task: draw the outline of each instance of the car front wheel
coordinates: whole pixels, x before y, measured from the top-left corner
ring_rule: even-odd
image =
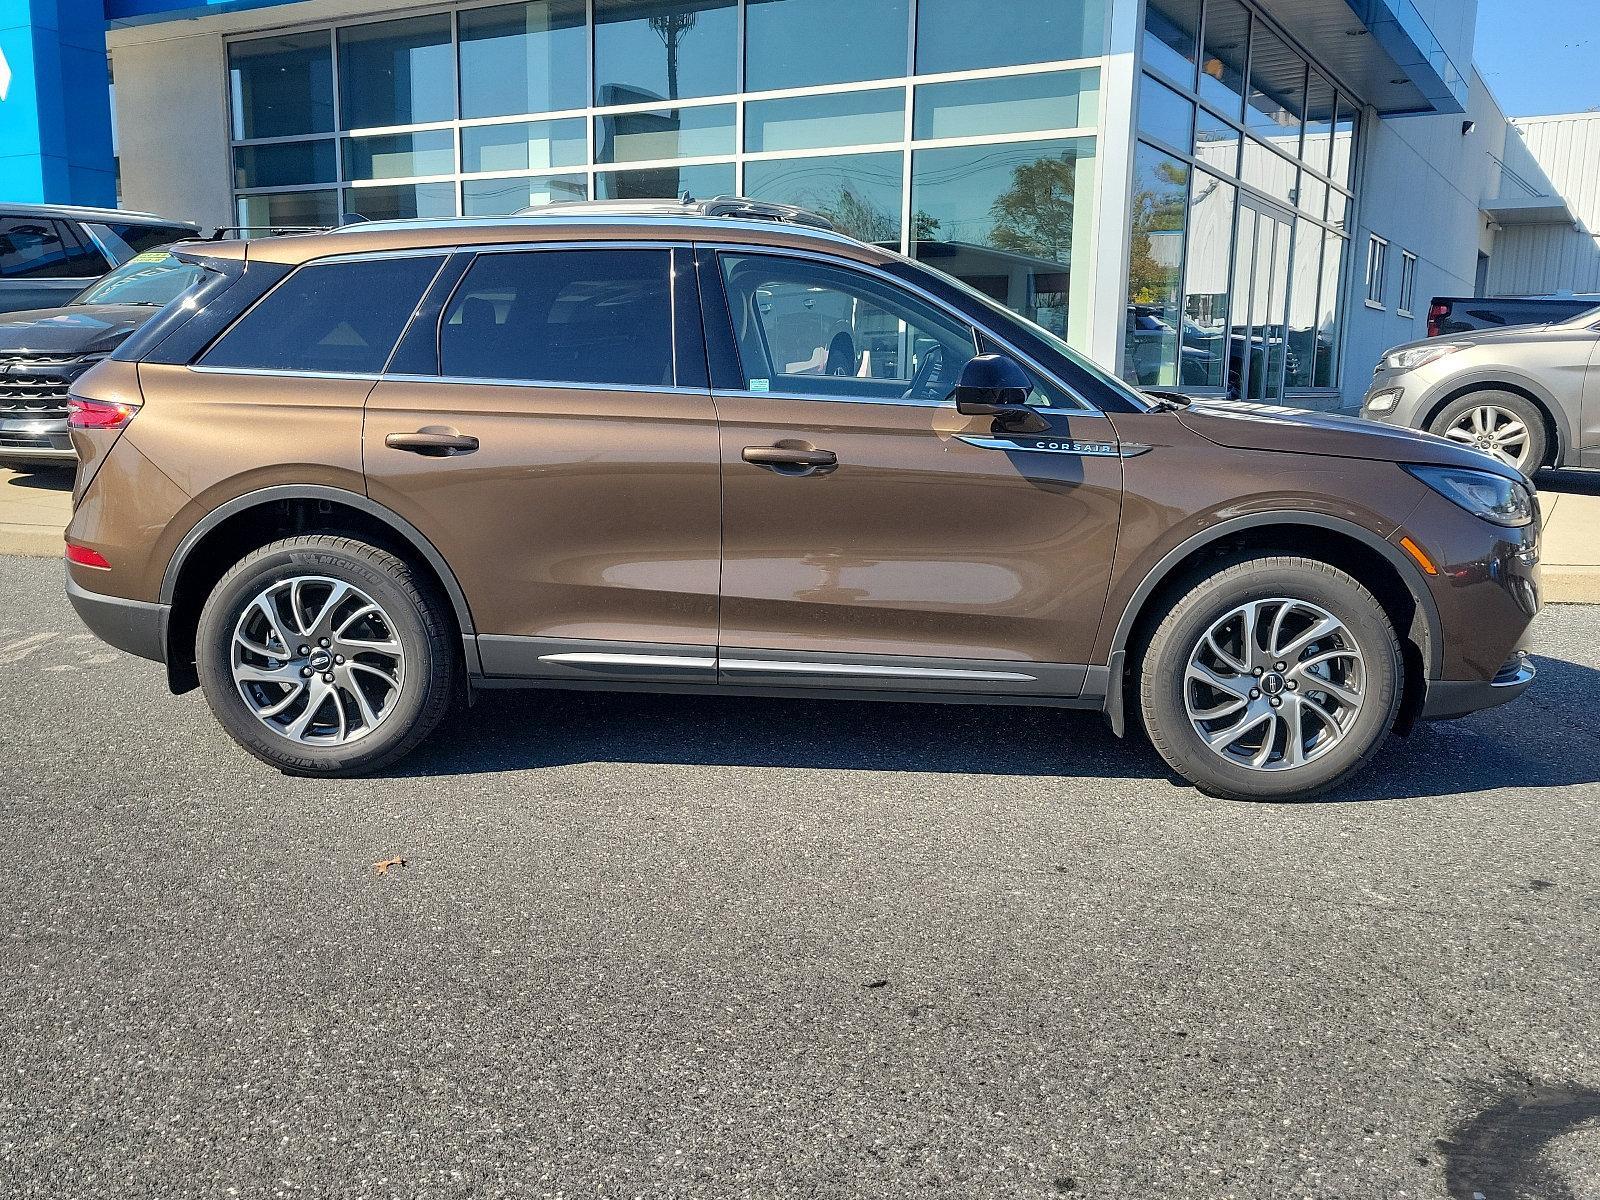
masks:
[[[1298,557],[1269,557],[1235,563],[1196,583],[1172,608],[1154,633],[1144,656],[1140,690],[1142,714],[1153,744],[1172,769],[1207,792],[1231,799],[1297,799],[1336,785],[1360,770],[1381,747],[1393,725],[1401,695],[1402,663],[1394,626],[1379,601],[1349,574],[1323,562]]]
[[[1456,400],[1441,410],[1429,425],[1429,431],[1489,455],[1531,476],[1545,465],[1548,451],[1544,416],[1530,401],[1515,393],[1491,390],[1472,393]]]
[[[207,701],[221,724],[248,752],[290,774],[319,776],[348,775],[376,770],[409,752],[438,725],[454,697],[459,663],[442,602],[406,561],[384,550],[341,535],[308,535],[272,543],[249,554],[220,580],[201,611],[196,640],[197,667]]]

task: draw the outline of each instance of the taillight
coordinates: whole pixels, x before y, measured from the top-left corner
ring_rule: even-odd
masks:
[[[69,427],[80,429],[110,429],[122,427],[137,413],[139,406],[120,402],[109,402],[70,396],[68,400]]]
[[[1427,336],[1432,337],[1440,336],[1442,332],[1442,321],[1452,313],[1452,305],[1442,302],[1436,302],[1430,306],[1427,318]]]
[[[103,569],[109,569],[111,564],[105,557],[96,551],[89,548],[67,542],[65,556],[68,561],[79,565]]]

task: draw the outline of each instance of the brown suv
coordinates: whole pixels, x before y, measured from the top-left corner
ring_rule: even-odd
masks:
[[[81,459],[67,549],[70,597],[87,624],[111,644],[165,663],[175,692],[201,685],[216,716],[247,750],[288,772],[323,776],[373,770],[416,747],[455,702],[481,689],[520,686],[1045,705],[1104,711],[1115,731],[1139,722],[1177,773],[1225,797],[1298,797],[1344,779],[1417,718],[1455,716],[1518,696],[1534,675],[1518,645],[1538,607],[1536,501],[1521,474],[1473,450],[1409,430],[1288,411],[1185,402],[1129,390],[1040,329],[942,274],[773,206],[721,202],[560,206],[520,218],[387,223],[183,251],[204,269],[195,286],[74,386],[72,433]]]

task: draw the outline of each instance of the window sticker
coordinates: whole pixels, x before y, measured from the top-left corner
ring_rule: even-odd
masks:
[[[759,378],[750,380],[749,390],[756,392],[766,392],[770,390],[770,383],[768,378]]]

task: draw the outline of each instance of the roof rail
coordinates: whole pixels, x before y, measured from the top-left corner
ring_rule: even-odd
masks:
[[[562,201],[522,208],[512,215],[520,217],[569,214],[667,216],[760,220],[797,225],[837,233],[835,225],[825,217],[797,206],[734,196],[719,196],[705,201],[697,200],[685,193],[680,199],[644,199],[628,201],[600,200]]]
[[[204,240],[213,241],[232,240],[233,235],[243,235],[256,232],[268,236],[279,236],[325,232],[327,227],[317,226],[232,226],[230,227],[218,227]]]
[[[797,206],[733,196],[719,196],[698,204],[701,214],[708,217],[729,217],[790,223],[836,232],[836,226],[826,217]]]

